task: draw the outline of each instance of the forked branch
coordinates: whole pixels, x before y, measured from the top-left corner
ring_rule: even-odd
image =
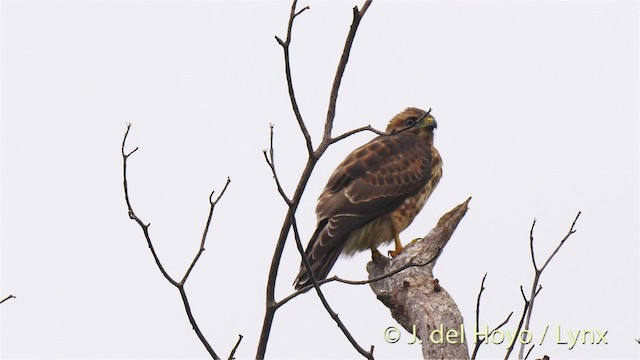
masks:
[[[530,292],[529,298],[525,295],[523,287],[520,285],[520,291],[523,298],[524,302],[521,318],[516,329],[514,337],[509,346],[505,355],[505,360],[508,359],[515,345],[517,339],[520,335],[522,331],[528,331],[530,326],[530,322],[533,310],[535,299],[543,288],[539,283],[542,274],[551,261],[571,235],[576,232],[575,226],[581,212],[578,212],[569,230],[561,240],[558,245],[546,260],[542,267],[538,267],[535,255],[534,246],[534,238],[533,233],[536,222],[535,218],[533,222],[529,234],[529,243],[531,259],[534,270],[534,276]],[[529,348],[525,357],[524,351],[526,346],[525,342],[521,342],[518,359],[521,360],[529,355],[533,349],[533,346]]]
[[[297,0],[294,0],[292,3],[289,20],[287,28],[287,34],[284,41],[277,36],[274,37],[283,49],[285,68],[285,74],[291,105],[297,121],[306,143],[307,150],[309,154],[313,154],[313,147],[311,137],[301,114],[295,94],[291,72],[290,57],[290,53],[289,49],[291,42],[293,24],[296,17],[303,13],[304,11],[310,8],[307,6],[296,12]]]
[[[481,337],[479,328],[480,320],[480,312],[481,296],[485,289],[484,284],[487,276],[486,272],[482,280],[480,289],[477,297],[476,310],[476,316],[475,339],[475,344],[474,349],[471,356],[471,360],[476,359],[477,354],[481,346],[485,341],[487,337]],[[498,330],[508,323],[513,314],[513,310],[506,318],[505,320],[490,331],[486,334],[491,334]]]
[[[130,198],[127,174],[127,166],[129,157],[138,150],[138,147],[128,153],[125,151],[126,141],[132,124],[128,124],[122,143],[121,152],[123,163],[123,184],[126,203],[129,217],[137,223],[142,230],[148,246],[158,268],[167,281],[172,285],[178,289],[189,321],[194,331],[207,351],[213,359],[220,359],[207,340],[202,333],[193,315],[185,289],[184,285],[200,257],[205,249],[205,245],[212,219],[214,208],[224,194],[231,181],[228,177],[221,193],[213,200],[214,191],[210,194],[209,199],[210,208],[201,239],[199,248],[180,281],[175,280],[166,271],[154,248],[149,232],[149,228],[150,224],[142,221],[134,211]],[[229,357],[232,357],[242,338],[241,336]]]
[[[329,145],[331,141],[331,136],[335,115],[336,106],[340,87],[355,37],[357,31],[361,20],[371,4],[371,0],[366,0],[361,9],[356,6],[353,9],[352,23],[346,39],[345,44],[336,72],[329,98],[329,102],[323,136],[323,144]]]
[[[287,195],[282,187],[276,170],[274,154],[274,148],[273,144],[274,134],[274,125],[270,123],[270,145],[269,150],[263,150],[263,154],[266,162],[270,168],[279,193],[284,201],[288,206],[292,206],[292,201]]]
[[[265,315],[256,354],[256,359],[264,359],[268,341],[275,314],[280,305],[275,299],[275,288],[277,276],[285,244],[292,226],[299,203],[308,182],[318,160],[330,145],[354,133],[368,129],[359,130],[339,136],[339,139],[332,139],[331,133],[337,100],[338,92],[358,26],[372,0],[366,1],[360,11],[356,6],[353,10],[353,19],[338,66],[329,98],[329,103],[322,140],[318,148],[314,150],[310,134],[305,123],[296,99],[291,71],[290,52],[293,25],[296,18],[309,8],[307,7],[297,10],[297,1],[293,0],[291,8],[285,41],[276,36],[276,40],[283,50],[285,69],[285,74],[290,101],[295,117],[305,141],[308,157],[307,162],[301,174],[293,195],[289,198],[281,185],[276,172],[272,143],[268,154],[264,152],[265,159],[271,170],[279,192],[288,207],[276,244],[270,267],[267,281]],[[350,339],[355,348],[365,357],[369,357],[372,351],[367,352]],[[316,281],[314,285],[322,301],[321,292]],[[324,306],[335,321],[330,307]],[[271,132],[271,141],[273,138],[273,132]],[[342,330],[349,339],[346,331]]]

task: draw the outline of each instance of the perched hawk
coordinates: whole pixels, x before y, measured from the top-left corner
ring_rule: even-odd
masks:
[[[333,173],[319,198],[316,210],[318,221],[317,227],[306,249],[306,254],[317,280],[325,279],[341,253],[352,255],[356,252],[371,249],[373,257],[380,256],[377,246],[395,240],[395,251],[390,252],[391,256],[397,256],[403,249],[399,235],[414,219],[440,180],[442,173],[442,163],[439,153],[433,145],[434,129],[438,126],[430,112],[415,108],[408,108],[391,119],[386,129],[387,135],[381,135],[349,154]],[[313,282],[302,263],[300,271],[294,283],[296,289],[302,288]]]

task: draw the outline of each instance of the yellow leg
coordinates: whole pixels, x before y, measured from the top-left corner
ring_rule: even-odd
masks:
[[[394,236],[394,238],[395,250],[391,251],[388,252],[389,256],[393,258],[394,258],[400,254],[404,249],[404,246],[403,248],[399,235],[394,226],[393,230]]]

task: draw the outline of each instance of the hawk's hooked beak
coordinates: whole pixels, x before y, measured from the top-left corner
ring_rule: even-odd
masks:
[[[435,119],[431,116],[427,115],[421,119],[422,125],[422,127],[424,127],[430,130],[436,129],[437,127],[437,123]]]
[[[434,117],[430,115],[431,109],[431,107],[418,121],[418,123],[422,123],[421,126],[426,128],[430,130],[436,129],[437,127],[437,123]]]

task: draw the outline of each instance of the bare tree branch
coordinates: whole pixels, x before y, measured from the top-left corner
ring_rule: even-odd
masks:
[[[394,275],[408,268],[416,266],[418,267],[425,266],[434,261],[439,255],[439,253],[432,258],[423,263],[408,263],[396,269],[382,275],[365,280],[351,280],[343,279],[335,275],[329,278],[318,281],[318,285],[321,286],[327,283],[336,282],[352,285],[364,285],[384,279]],[[280,307],[299,295],[305,293],[314,287],[312,283],[294,292],[281,300],[277,303],[277,307]]]
[[[205,244],[212,219],[214,208],[225,192],[230,182],[228,177],[223,189],[217,198],[213,200],[213,191],[209,197],[210,208],[201,240],[199,249],[187,269],[183,277],[179,282],[173,279],[165,270],[154,248],[149,232],[149,224],[145,224],[136,214],[133,209],[130,199],[127,177],[127,163],[129,158],[138,148],[128,153],[125,152],[126,141],[132,124],[128,124],[127,129],[123,138],[121,153],[123,160],[123,183],[125,198],[128,210],[129,217],[137,223],[142,230],[148,246],[159,269],[162,274],[169,283],[178,289],[189,321],[194,331],[210,355],[214,359],[220,359],[202,333],[193,315],[184,286],[185,283],[198,260],[205,249]]]
[[[127,162],[129,157],[139,149],[137,147],[129,153],[125,153],[125,144],[132,124],[128,124],[123,140],[122,145],[121,152],[123,160],[123,183],[126,203],[128,208],[128,212],[130,219],[134,220],[141,228],[155,262],[165,279],[175,286],[179,285],[166,271],[163,266],[157,255],[149,234],[149,230],[150,223],[146,224],[137,216],[133,209],[130,199],[127,177]]]
[[[539,269],[540,272],[544,271],[544,270],[553,258],[558,252],[565,242],[571,235],[577,231],[578,230],[574,230],[575,225],[581,213],[580,211],[579,211],[571,225],[570,229],[568,232],[560,242],[559,244],[545,262],[543,266]],[[532,229],[533,231],[533,227],[532,225]],[[533,241],[531,238],[531,242]]]
[[[282,196],[285,201],[289,198],[287,211],[277,240],[268,275],[266,290],[265,314],[256,354],[256,359],[264,359],[268,341],[275,314],[279,307],[275,297],[275,285],[284,248],[300,200],[317,162],[332,142],[331,133],[335,111],[337,97],[340,84],[359,23],[370,4],[372,0],[367,0],[361,11],[355,6],[352,24],[346,40],[343,52],[339,62],[331,92],[325,125],[324,135],[318,148],[314,152],[311,138],[302,116],[296,99],[291,72],[289,46],[290,48],[293,24],[296,17],[309,8],[306,7],[296,12],[297,1],[293,0],[287,28],[287,35],[284,41],[277,37],[277,41],[283,49],[285,65],[285,74],[293,111],[304,138],[308,154],[308,158],[292,197]],[[275,166],[272,161],[267,161],[270,167]],[[285,195],[284,190],[280,187],[281,195]],[[275,167],[271,171],[275,174]],[[265,158],[268,160],[265,152]]]
[[[354,348],[363,356],[368,359],[373,359],[373,346],[372,344],[369,351],[364,350],[357,342],[350,332],[339,318],[338,314],[334,312],[325,297],[311,268],[311,266],[304,250],[300,237],[295,217],[291,218],[296,245],[303,259],[303,263],[307,271],[310,275],[310,278],[319,298],[326,310]]]
[[[543,287],[539,283],[540,278],[544,270],[568,238],[575,232],[574,227],[581,213],[579,211],[569,230],[552,253],[546,260],[542,267],[538,267],[533,244],[534,240],[533,232],[536,224],[536,219],[534,219],[529,233],[529,245],[531,258],[534,270],[534,276],[529,299],[524,293],[524,289],[520,285],[520,291],[523,298],[524,302],[521,318],[516,329],[515,334],[506,352],[505,359],[508,359],[522,331],[528,331],[535,299],[539,294]],[[480,302],[481,296],[484,290],[484,283],[486,278],[486,274],[483,278],[478,296],[476,307],[476,344],[471,359],[475,359],[479,348],[484,340],[479,338],[479,325]],[[523,360],[524,351],[526,344],[522,341],[521,344],[518,358]],[[512,312],[503,323],[489,333],[492,333],[507,323],[513,313]],[[524,357],[527,358],[535,346],[531,346]]]
[[[273,143],[274,135],[274,125],[270,123],[270,139],[269,156],[267,156],[267,150],[264,150],[263,153],[265,160],[270,168],[272,172],[273,177],[277,187],[277,189],[283,199],[288,206],[291,206],[291,200],[286,194],[280,183],[276,170],[275,166],[274,151]]]
[[[235,358],[235,353],[241,342],[243,338],[242,334],[241,336],[240,334],[238,340],[232,349],[228,358],[228,360],[234,360]]]
[[[469,198],[441,217],[436,226],[422,240],[415,240],[407,245],[400,255],[392,259],[382,257],[377,261],[372,261],[367,264],[370,279],[408,263],[415,263],[434,258],[428,265],[421,267],[413,267],[383,280],[369,284],[379,300],[390,309],[392,316],[409,332],[416,332],[418,338],[422,340],[422,354],[425,359],[462,359],[469,358],[467,345],[462,334],[464,330],[462,316],[457,306],[452,298],[433,276],[433,268],[441,251],[448,242],[456,228],[468,209]],[[441,327],[446,334],[451,330],[458,334],[454,341],[445,341],[438,343],[430,340],[430,334]]]
[[[332,144],[342,140],[348,137],[357,133],[365,131],[369,131],[374,133],[378,135],[389,135],[386,133],[378,130],[374,128],[370,125],[366,125],[368,126],[361,127],[347,132],[331,139],[329,143]]]
[[[530,231],[530,250],[532,262],[534,270],[534,278],[532,284],[528,306],[525,310],[526,312],[526,319],[524,323],[524,330],[528,332],[529,328],[535,299],[542,287],[539,283],[539,281],[543,272],[560,249],[571,235],[577,231],[574,228],[576,223],[581,213],[582,212],[578,212],[571,225],[570,229],[562,239],[558,245],[540,268],[538,268],[536,261],[533,243],[534,241],[533,233],[536,222],[536,220],[533,221]],[[519,350],[518,359],[522,360],[526,344],[522,343]],[[515,333],[519,335],[520,328],[518,328],[518,332]]]
[[[510,319],[514,312],[510,312],[508,316],[507,316],[505,320],[492,329],[489,333],[490,334],[498,330],[508,323]]]
[[[480,289],[478,293],[476,307],[476,312],[475,343],[475,347],[471,357],[472,360],[476,358],[477,351],[478,351],[481,345],[481,340],[479,334],[479,324],[480,308],[481,296],[485,289],[484,284],[486,279],[487,273],[485,273],[482,279]]]
[[[291,227],[291,217],[294,215],[311,173],[317,161],[317,158],[309,157],[304,169],[297,187],[291,200],[291,204],[288,209],[283,222],[271,263],[267,281],[266,296],[266,306],[264,319],[256,355],[256,359],[264,359],[271,328],[277,308],[277,303],[275,300],[275,285],[278,273],[280,263],[285,243]]]
[[[353,9],[353,17],[352,22],[339,63],[337,68],[332,87],[329,99],[329,104],[325,124],[323,138],[323,143],[329,145],[335,116],[335,112],[339,90],[349,57],[358,27],[362,18],[368,9],[371,3],[371,0],[366,0],[360,11],[356,5]]]
[[[531,352],[535,346],[535,344],[533,344],[529,349],[526,354],[524,359],[526,360],[529,356]]]
[[[479,329],[479,323],[480,309],[481,295],[485,289],[484,285],[486,278],[487,274],[486,272],[482,279],[480,289],[478,293],[476,307],[476,312],[475,343],[475,347],[471,357],[472,360],[476,358],[477,353],[484,339],[480,340]]]
[[[524,301],[522,315],[515,332],[513,336],[513,338],[508,348],[505,356],[505,360],[507,360],[509,357],[513,349],[517,339],[520,335],[520,331],[522,328],[527,310],[530,306],[530,302],[527,298],[525,294],[522,286],[520,286],[520,291]]]
[[[212,200],[215,191],[212,191],[209,197],[210,208],[206,223],[201,240],[201,243],[198,251],[188,268],[180,282],[180,284],[184,284],[188,278],[190,274],[196,263],[205,249],[205,244],[207,236],[211,222],[213,213],[215,206],[224,194],[227,188],[231,181],[229,177],[228,177],[223,189],[216,199],[216,201]]]
[[[479,349],[486,339],[485,337],[480,338],[479,322],[480,310],[480,306],[481,296],[485,289],[484,284],[486,279],[487,273],[485,273],[482,280],[480,289],[478,294],[476,308],[476,317],[475,346],[471,358],[471,360],[475,359],[479,350]],[[513,310],[506,318],[505,320],[490,331],[486,334],[491,334],[501,328],[508,323],[513,314]]]
[[[283,49],[285,68],[285,73],[289,95],[292,107],[293,110],[301,131],[304,137],[308,153],[313,154],[313,147],[311,137],[304,121],[297,103],[293,83],[291,72],[289,47],[290,47],[292,33],[293,23],[296,17],[310,8],[307,6],[296,12],[297,0],[293,0],[287,30],[287,34],[285,39],[283,42],[279,37],[275,37],[277,41]]]
[[[1,304],[10,299],[15,298],[17,297],[13,295],[8,295],[8,296],[1,300],[0,303]]]

